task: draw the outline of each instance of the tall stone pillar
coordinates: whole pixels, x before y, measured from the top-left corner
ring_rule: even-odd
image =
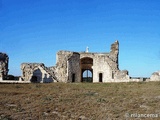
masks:
[[[0,76],[2,79],[6,76],[8,75],[8,70],[9,72],[8,66],[9,58],[7,54],[5,53],[0,52]]]

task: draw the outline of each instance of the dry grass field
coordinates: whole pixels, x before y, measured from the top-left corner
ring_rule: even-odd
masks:
[[[0,120],[111,120],[115,120],[146,119],[150,120],[151,119],[158,120],[160,117],[155,116],[136,118],[136,116],[130,116],[133,114],[139,115],[140,114],[160,114],[160,82],[142,82],[138,83],[107,83],[103,84],[93,83],[62,83],[40,84],[0,84]]]

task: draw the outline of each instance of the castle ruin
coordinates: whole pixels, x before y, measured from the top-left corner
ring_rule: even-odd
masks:
[[[58,51],[56,58],[56,66],[55,66],[48,68],[43,65],[45,64],[39,63],[22,63],[21,66],[22,73],[22,78],[24,81],[28,81],[35,82],[33,81],[41,82],[45,82],[44,79],[51,79],[47,81],[49,82],[53,81],[60,82],[107,82],[112,82],[116,81],[121,80],[121,81],[130,79],[129,78],[128,73],[128,71],[120,71],[119,68],[118,60],[119,50],[119,42],[117,41],[111,45],[111,51],[108,53],[91,53],[87,50],[84,52]],[[87,76],[84,78],[83,75],[85,71],[90,72],[91,76],[89,77]],[[84,79],[90,79],[88,81]],[[51,73],[53,74],[48,74]]]
[[[56,56],[56,65],[51,67],[47,67],[42,63],[22,63],[21,65],[22,75],[19,80],[18,82],[25,83],[35,82],[36,83],[41,83],[62,82],[68,83],[75,82],[91,82],[96,83],[100,82],[104,83],[111,82],[135,82],[144,81],[144,80],[143,78],[131,78],[129,75],[127,70],[120,70],[119,67],[118,59],[119,55],[119,42],[115,41],[111,46],[110,52],[106,53],[97,53],[89,52],[88,47],[85,52],[79,52],[63,51],[59,51]],[[0,71],[1,83],[3,80],[5,75],[6,76],[8,72],[8,56],[5,54],[0,53]],[[160,81],[160,72],[153,73],[150,79],[145,79],[145,80],[149,81]],[[83,75],[86,74],[86,76]]]

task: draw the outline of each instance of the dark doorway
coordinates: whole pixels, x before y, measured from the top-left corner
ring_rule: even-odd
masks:
[[[103,82],[103,74],[101,73],[99,73],[99,82]]]
[[[72,74],[72,82],[75,82],[75,74]]]
[[[39,68],[35,70],[34,69],[33,75],[31,79],[31,82],[36,83],[40,83],[42,80],[42,73],[40,69]]]
[[[32,76],[31,81],[33,83],[37,83],[38,81],[37,76]]]

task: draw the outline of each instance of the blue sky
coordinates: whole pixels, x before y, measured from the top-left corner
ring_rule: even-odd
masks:
[[[60,50],[80,51],[84,51],[87,45],[89,48],[90,52],[110,52],[110,45],[118,39],[120,43],[119,66],[120,70],[127,69],[129,72],[130,76],[145,76],[149,77],[154,71],[160,70],[160,21],[160,0],[0,0],[0,51],[8,54],[10,58],[9,63],[10,74],[21,75],[20,64],[24,62],[43,62],[47,66],[53,66],[56,62],[56,52]]]

